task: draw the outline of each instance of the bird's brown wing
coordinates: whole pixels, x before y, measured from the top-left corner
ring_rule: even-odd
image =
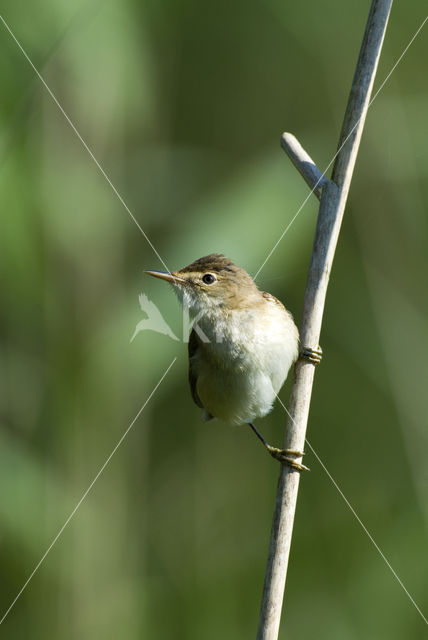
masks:
[[[271,294],[267,292],[261,291],[262,295],[265,299],[266,300],[275,304],[284,309],[285,309],[285,307],[281,301]]]
[[[196,405],[203,409],[204,407],[197,393],[196,387],[197,379],[192,361],[192,359],[195,355],[197,351],[200,347],[200,341],[194,329],[192,329],[189,338],[188,348],[189,366],[189,380],[192,397]]]

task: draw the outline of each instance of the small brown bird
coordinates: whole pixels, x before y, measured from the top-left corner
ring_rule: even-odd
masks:
[[[252,422],[257,418],[264,416],[271,411],[273,403],[287,376],[289,369],[298,357],[299,334],[291,315],[279,300],[270,294],[259,290],[251,276],[243,269],[222,254],[212,254],[201,258],[178,271],[173,272],[145,271],[150,275],[171,283],[183,306],[194,320],[188,346],[189,364],[189,379],[193,401],[204,410],[204,419],[218,418],[233,425],[248,424],[272,456],[298,470],[305,468],[293,458],[303,456],[301,452],[279,449],[268,444]]]

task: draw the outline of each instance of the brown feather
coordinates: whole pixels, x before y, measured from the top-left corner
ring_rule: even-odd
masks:
[[[275,304],[284,309],[285,309],[285,307],[281,301],[271,294],[263,291],[261,292],[264,299],[274,303]]]
[[[192,397],[196,405],[201,408],[205,408],[204,407],[197,393],[196,387],[197,381],[197,377],[192,366],[192,358],[196,353],[200,347],[200,341],[194,329],[192,329],[189,338],[188,346],[189,366],[189,381],[191,392]]]
[[[203,272],[207,270],[218,272],[225,271],[229,272],[240,271],[241,269],[234,264],[230,259],[221,254],[211,254],[198,259],[189,265],[181,269],[178,273],[182,273]]]

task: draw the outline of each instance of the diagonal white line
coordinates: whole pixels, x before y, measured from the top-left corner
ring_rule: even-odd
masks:
[[[306,437],[306,442],[312,452],[315,456],[325,472],[356,519],[367,536],[399,584],[426,624],[428,626],[428,621],[419,607],[396,572],[364,524],[353,507],[350,503],[337,483],[330,473],[321,459]]]
[[[428,621],[423,613],[392,566],[387,558],[378,545],[345,495],[342,490],[329,471],[307,438],[305,438],[305,441],[334,486],[357,521],[393,575],[407,596],[410,601],[416,609],[423,620],[428,626]],[[294,420],[287,408],[277,394],[277,399],[287,414],[291,421],[295,424]]]
[[[12,38],[15,42],[30,65],[57,106],[85,149],[103,176],[106,180],[117,197],[156,255],[164,267],[169,271],[168,267],[133,214],[105,171],[102,167],[89,146],[85,141],[68,115],[30,58],[1,14],[0,19]]]
[[[300,213],[309,199],[312,194],[317,187],[319,183],[324,176],[321,176],[313,188],[306,197],[289,223],[282,233],[277,241],[274,245],[265,259],[253,277],[253,280],[257,280],[256,279],[270,258],[273,254],[284,237]],[[323,173],[328,169],[330,165],[328,166]],[[332,161],[334,161],[334,157]]]
[[[39,561],[14,599],[4,614],[0,621],[0,625],[2,624],[28,585],[67,526],[81,505],[104,470],[143,411],[158,388],[175,362],[177,358],[176,356],[170,364],[142,406],[101,467],[88,487],[60,529]]]
[[[407,45],[385,78],[372,98],[369,103],[369,107],[370,107],[394,71],[418,35],[424,26],[428,19],[427,15],[419,27],[416,31]]]
[[[278,246],[298,216],[311,196],[314,192],[326,173],[333,163],[341,150],[348,140],[361,120],[361,116],[355,124],[328,164],[322,172],[321,176],[298,209],[291,220],[282,233],[257,271],[253,278],[255,280]],[[370,107],[393,73],[422,29],[428,19],[427,15],[397,60],[370,101],[368,107]]]

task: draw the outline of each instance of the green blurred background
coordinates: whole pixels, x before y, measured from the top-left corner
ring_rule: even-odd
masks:
[[[160,262],[4,27],[0,24],[1,104],[1,247],[0,600],[2,616],[173,358],[178,360],[0,628],[0,636],[10,639],[247,639],[255,636],[278,470],[247,429],[203,422],[187,388],[186,345],[154,332],[142,332],[130,343],[136,324],[144,318],[137,299],[142,291],[155,302],[177,336],[182,334],[180,309],[170,287],[142,275],[145,268],[163,269]],[[177,269],[210,252],[223,252],[254,275],[307,195],[307,187],[279,147],[282,130],[293,132],[322,169],[334,154],[370,2],[197,1],[113,0],[3,2],[2,14],[168,266]],[[427,323],[428,88],[426,70],[428,29],[426,25],[370,108],[330,284],[321,342],[325,356],[316,376],[308,434],[310,441],[425,614],[428,610]],[[314,457],[306,455],[311,472],[302,477],[280,638],[409,639],[425,637],[426,626]],[[259,285],[285,301],[299,323],[318,203],[313,195],[258,277]],[[426,15],[425,1],[394,5],[376,83],[378,88]],[[280,444],[286,417],[279,405],[259,426],[270,441]],[[288,404],[289,383],[280,395]]]

